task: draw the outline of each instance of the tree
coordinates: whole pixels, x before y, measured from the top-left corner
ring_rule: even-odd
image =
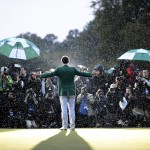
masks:
[[[57,40],[57,36],[56,36],[53,34],[48,34],[44,37],[43,41],[45,50],[47,51],[51,51],[54,50],[54,44]]]
[[[124,52],[131,49],[137,49],[141,48],[148,49],[150,48],[150,44],[149,40],[150,36],[150,27],[148,27],[144,24],[139,23],[135,23],[129,22],[123,29],[120,33],[122,38],[122,42],[123,41],[121,45],[122,45],[122,48],[123,52]]]
[[[96,1],[95,5],[99,5],[98,6],[95,11],[94,29],[97,33],[99,37],[99,43],[97,47],[97,52],[98,50],[99,57],[101,57],[108,62],[115,58],[116,53],[118,53],[120,40],[121,39],[119,33],[120,30],[124,24],[124,22],[122,16],[121,4],[119,0],[114,1],[106,0],[102,0],[100,1]],[[95,7],[94,5],[93,7]]]

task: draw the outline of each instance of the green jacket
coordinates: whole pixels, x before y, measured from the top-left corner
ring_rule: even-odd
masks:
[[[87,73],[78,71],[75,67],[71,67],[67,65],[63,65],[65,66],[59,67],[53,72],[51,73],[45,73],[39,76],[42,78],[46,78],[54,76],[57,76],[58,78],[58,82],[59,90],[58,88],[59,92],[59,96],[70,96],[75,95],[75,88],[74,79],[75,75],[87,77],[91,77],[92,74],[91,73]]]

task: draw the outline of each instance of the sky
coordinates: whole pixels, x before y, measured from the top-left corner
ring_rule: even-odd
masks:
[[[91,4],[91,0],[0,0],[0,12],[1,16],[0,29],[0,40],[7,38],[16,36],[22,33],[24,34],[28,32],[32,33],[33,34],[34,33],[43,38],[48,34],[53,34],[58,37],[58,41],[63,41],[68,34],[69,30],[72,30],[77,29],[81,32],[88,23],[89,22],[94,19],[93,10],[90,6]]]

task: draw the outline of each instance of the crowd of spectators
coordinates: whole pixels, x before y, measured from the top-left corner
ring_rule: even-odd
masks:
[[[96,76],[87,78],[83,77],[75,77],[76,93],[76,128],[97,127],[95,128],[104,127],[150,127],[150,77],[148,69],[143,69],[139,70],[133,63],[122,61],[118,65],[114,66],[111,73],[107,70],[101,65],[96,65],[93,69],[99,70],[99,76]],[[38,75],[42,73],[42,68],[35,68],[34,72],[29,72],[26,68],[17,64],[12,64],[6,67],[1,67],[0,82],[0,128],[57,128],[61,127],[61,112],[58,94],[57,79],[58,78],[54,77],[43,79],[39,78]],[[80,65],[80,70],[84,71],[88,71],[88,68]],[[53,69],[48,70],[53,72]]]

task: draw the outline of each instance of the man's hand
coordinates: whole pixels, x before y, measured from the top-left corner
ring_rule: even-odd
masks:
[[[40,75],[38,74],[36,74],[36,78],[40,78]]]

